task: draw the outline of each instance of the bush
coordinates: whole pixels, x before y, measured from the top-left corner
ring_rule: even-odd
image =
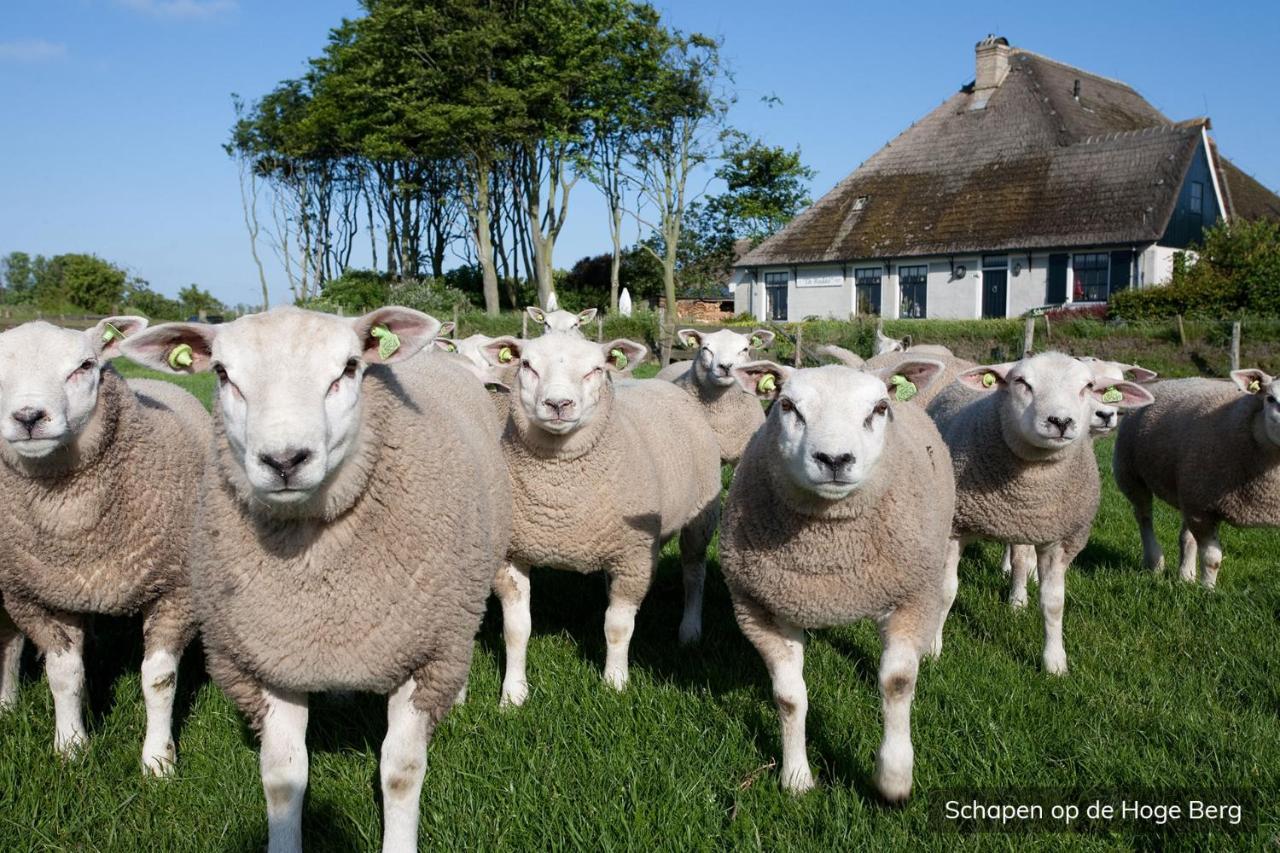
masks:
[[[347,313],[361,314],[373,309],[387,304],[391,286],[389,277],[379,272],[368,270],[347,270],[338,278],[330,280],[323,285],[319,300],[328,305],[341,307]],[[327,310],[313,305],[307,305],[318,310]]]
[[[450,286],[444,281],[428,277],[395,284],[390,287],[386,300],[382,304],[395,304],[415,309],[432,315],[443,321],[450,319],[455,308],[465,311],[474,307],[465,292]]]

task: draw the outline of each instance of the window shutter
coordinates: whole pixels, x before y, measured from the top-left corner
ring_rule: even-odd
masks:
[[[1059,254],[1050,254],[1049,259],[1047,293],[1046,304],[1060,305],[1066,303],[1067,293],[1067,280],[1068,254],[1063,253]]]
[[[1134,253],[1128,249],[1121,251],[1112,251],[1110,258],[1110,292],[1114,293],[1126,289],[1130,286],[1131,267]]]

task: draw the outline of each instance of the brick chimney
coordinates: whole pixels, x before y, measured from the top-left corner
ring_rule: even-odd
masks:
[[[1003,82],[1009,71],[1009,44],[1006,38],[989,35],[975,45],[976,69],[974,92],[974,108],[982,108],[993,93]]]

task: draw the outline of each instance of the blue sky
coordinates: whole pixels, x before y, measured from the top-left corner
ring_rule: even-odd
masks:
[[[220,150],[232,120],[231,92],[251,98],[304,69],[305,59],[321,51],[329,27],[359,11],[351,0],[8,0],[0,24],[0,250],[49,254],[87,250],[125,266],[168,294],[194,280],[230,303],[255,301],[257,285],[242,221],[235,167]],[[1270,188],[1280,187],[1280,49],[1280,10],[1272,3],[879,3],[731,0],[658,2],[671,25],[719,36],[735,72],[739,102],[731,116],[735,125],[774,144],[801,147],[805,161],[817,170],[815,197],[973,76],[973,44],[989,31],[1006,36],[1012,44],[1128,82],[1175,121],[1208,113],[1222,151]],[[606,220],[594,190],[584,183],[575,190],[568,223],[555,253],[558,267],[608,248]],[[271,268],[274,301],[285,297],[284,275]],[[781,106],[764,106],[765,95],[780,97]]]

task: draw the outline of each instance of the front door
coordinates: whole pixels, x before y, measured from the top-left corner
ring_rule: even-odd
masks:
[[[994,269],[983,270],[983,284],[982,317],[987,318],[1005,318],[1007,313],[1007,284],[1008,274],[1007,269],[994,270]]]
[[[787,322],[788,273],[781,273],[766,273],[765,277],[766,303],[766,318],[772,321]]]

